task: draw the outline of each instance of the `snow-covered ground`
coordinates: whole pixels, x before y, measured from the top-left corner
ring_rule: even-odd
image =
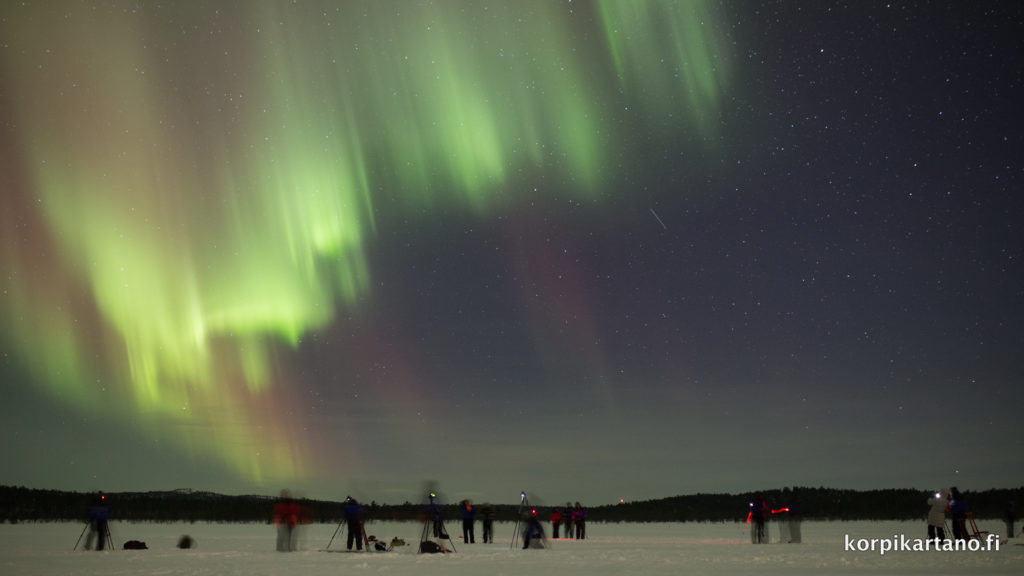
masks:
[[[398,536],[411,544],[392,553],[322,553],[335,530],[335,525],[304,526],[300,552],[276,553],[274,526],[259,524],[197,524],[112,523],[111,530],[118,550],[101,552],[72,551],[85,524],[65,523],[0,524],[0,574],[7,576],[36,575],[158,576],[167,575],[319,576],[384,574],[390,576],[490,576],[536,574],[546,576],[753,574],[764,576],[806,574],[1024,575],[1024,539],[1012,540],[992,551],[864,552],[846,550],[847,539],[919,538],[925,535],[923,522],[804,522],[802,544],[751,545],[746,525],[729,523],[647,524],[619,524],[589,523],[587,541],[554,540],[546,550],[511,550],[513,524],[497,523],[494,544],[464,544],[456,538],[456,554],[418,555],[416,548],[422,525],[417,523],[368,523],[367,532],[386,542]],[[127,539],[146,541],[149,550],[127,551],[119,549]],[[175,545],[184,533],[197,541],[193,549],[181,550]],[[980,529],[1001,533],[1001,522],[980,522]],[[330,548],[344,550],[344,527]],[[453,537],[460,527],[451,521],[447,526]]]

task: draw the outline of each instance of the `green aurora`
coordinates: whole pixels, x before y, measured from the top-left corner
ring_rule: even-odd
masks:
[[[278,2],[91,5],[75,2],[8,4],[2,9],[0,75],[4,79],[0,105],[9,119],[2,161],[4,244],[3,338],[30,388],[40,388],[85,415],[103,412],[146,435],[173,438],[182,451],[217,462],[260,484],[315,474],[309,440],[286,424],[284,415],[301,409],[288,398],[289,376],[275,359],[300,347],[303,336],[339,321],[339,309],[354,309],[373,295],[371,250],[382,222],[404,217],[442,220],[445,209],[483,214],[535,196],[536,183],[593,204],[622,191],[622,167],[631,163],[626,132],[671,130],[713,142],[719,103],[729,83],[728,50],[710,2],[607,1],[599,2]],[[617,108],[630,105],[633,125],[623,126]]]

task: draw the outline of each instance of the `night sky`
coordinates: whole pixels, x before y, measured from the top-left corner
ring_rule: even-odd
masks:
[[[430,479],[449,497],[514,504],[521,489],[553,503],[574,500],[589,505],[703,492],[732,492],[798,486],[986,489],[1024,484],[1024,254],[1023,9],[1018,2],[449,1],[295,2],[5,2],[0,9],[0,229],[2,233],[0,315],[0,484],[75,490],[193,489],[270,495],[284,488],[315,498],[413,502]]]

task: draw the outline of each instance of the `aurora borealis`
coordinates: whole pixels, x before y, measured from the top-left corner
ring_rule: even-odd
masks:
[[[995,89],[967,73],[980,65],[955,59],[929,31],[953,16],[877,5],[854,8],[748,3],[575,0],[504,2],[29,2],[0,8],[3,224],[3,314],[5,461],[18,462],[0,482],[83,489],[199,488],[233,492],[299,489],[324,498],[359,489],[399,502],[425,477],[490,500],[542,481],[554,498],[599,500],[800,483],[866,487],[960,481],[977,488],[1008,483],[1024,469],[987,450],[986,439],[1014,436],[1022,338],[1009,329],[1021,316],[1019,136],[1000,116],[1021,78],[993,73]],[[845,473],[847,462],[907,460],[901,449],[880,455],[884,446],[937,441],[949,447],[949,461],[899,476],[885,469]],[[933,427],[934,413],[951,423],[958,415],[924,397],[971,394],[957,406],[975,415],[963,434]],[[843,453],[834,471],[771,449],[806,442],[813,459]],[[874,25],[888,18],[910,29],[904,35]],[[767,470],[763,478],[743,478],[752,460]],[[940,99],[943,74],[962,84]],[[992,26],[994,15],[978,13],[977,27]],[[584,489],[578,476],[608,478]]]

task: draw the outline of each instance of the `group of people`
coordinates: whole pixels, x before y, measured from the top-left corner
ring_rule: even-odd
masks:
[[[558,539],[564,525],[566,539],[584,539],[586,535],[586,509],[578,502],[574,503],[568,502],[563,512],[561,508],[553,508],[550,515],[553,538]],[[473,506],[470,500],[465,499],[460,502],[462,518],[463,542],[469,544],[475,543],[475,523],[477,510]],[[484,543],[493,543],[493,525],[495,514],[493,506],[486,502],[480,509],[482,521]],[[527,526],[525,540],[529,540],[531,535],[534,539],[542,536],[536,535],[538,531],[534,525],[540,526],[540,519],[535,508],[531,508],[526,520]],[[441,516],[435,505],[432,509],[437,522]],[[435,527],[435,537],[439,537],[438,531]],[[540,533],[544,532],[541,527]]]
[[[768,506],[762,494],[758,494],[751,503],[747,521],[751,526],[751,543],[768,543],[766,526],[767,520],[773,516],[781,521],[782,542],[801,542],[800,523],[801,512],[796,488],[790,494],[787,488],[788,504],[776,510]],[[958,540],[969,539],[971,535],[967,527],[968,510],[966,500],[957,488],[941,489],[928,499],[929,511],[927,519],[929,539],[946,540],[946,518],[948,513],[952,520],[952,538]],[[274,506],[272,522],[278,527],[277,550],[290,551],[298,549],[297,530],[299,525],[310,522],[308,512],[285,490]],[[86,549],[103,550],[111,541],[108,520],[110,516],[106,494],[99,492],[94,498],[88,510]],[[564,509],[558,507],[551,509],[550,518],[553,538],[559,539],[564,525],[564,539],[585,539],[587,511],[578,503],[568,502]],[[485,503],[477,510],[467,498],[460,502],[462,517],[463,543],[475,544],[475,523],[478,510],[482,521],[483,543],[493,543],[495,511],[491,504]],[[363,509],[356,499],[349,497],[345,499],[344,520],[348,530],[347,549],[361,551],[365,542],[369,546],[364,526]],[[525,519],[524,548],[535,546],[544,538],[543,529],[537,510],[532,507]],[[428,512],[435,538],[449,539],[444,527],[440,508],[431,492]],[[1004,515],[1008,537],[1015,536],[1015,513],[1011,503]]]
[[[550,515],[550,519],[552,526],[552,537],[558,540],[561,527],[565,525],[565,539],[586,539],[586,509],[577,501],[574,506],[570,501],[563,511],[559,508],[553,508]],[[545,537],[543,528],[536,508],[531,507],[525,519],[526,523],[523,532],[523,549],[536,548],[542,548]]]
[[[747,522],[750,526],[752,544],[769,544],[770,537],[767,526],[768,519],[772,519],[779,526],[779,542],[784,543],[802,543],[802,509],[799,496],[799,490],[786,488],[782,495],[782,504],[777,508],[768,505],[763,494],[759,492],[749,504]]]
[[[967,502],[963,494],[955,487],[948,489],[941,489],[928,499],[929,510],[927,519],[928,527],[928,539],[946,540],[946,519],[948,514],[952,521],[952,539],[957,540],[965,540],[978,536],[974,528],[969,529],[967,525],[969,514]],[[1011,538],[1018,536],[1015,530],[1016,515],[1012,501],[1006,507],[1003,514],[1003,518],[1006,528],[1006,537]]]
[[[586,539],[586,509],[577,501],[574,506],[571,502],[566,505],[564,513],[560,508],[552,508],[550,519],[552,526],[552,537],[558,540],[561,527],[565,525],[565,539]],[[536,508],[531,507],[527,515],[523,535],[523,549],[543,548],[544,531]]]
[[[751,527],[751,541],[756,544],[769,543],[767,523],[770,518],[779,522],[781,542],[798,544],[802,540],[800,526],[802,514],[797,489],[790,492],[788,488],[784,492],[786,503],[776,509],[769,506],[761,493],[751,501],[747,520]],[[928,538],[944,540],[946,536],[946,514],[952,517],[952,538],[959,540],[970,538],[967,526],[968,510],[966,500],[957,488],[939,490],[929,499]],[[564,526],[564,539],[585,539],[587,510],[578,503],[568,502],[564,509],[558,507],[551,509],[550,518],[553,538],[559,539]],[[362,542],[366,537],[362,525],[362,509],[353,498],[346,499],[345,516],[349,531],[348,548],[352,550],[353,542],[358,550],[362,550]],[[530,508],[526,516],[523,534],[524,548],[536,547],[544,537],[543,528],[536,508]],[[467,498],[459,502],[462,518],[463,543],[475,544],[475,523],[478,511]],[[493,543],[494,507],[486,502],[479,509],[482,521],[484,543]],[[450,539],[444,530],[441,511],[431,495],[428,511],[435,538]],[[1008,535],[1014,536],[1015,514],[1011,506],[1004,515]]]
[[[586,535],[586,520],[587,512],[578,501],[574,506],[571,502],[567,502],[564,512],[559,508],[554,508],[551,513],[552,535],[554,539],[560,539],[560,530],[563,525],[565,529],[564,532],[566,539],[585,539]]]
[[[462,518],[463,542],[469,544],[475,543],[475,523],[477,510],[473,506],[470,500],[464,499],[460,503]],[[493,525],[495,517],[495,512],[493,506],[489,503],[484,503],[480,508],[482,524],[482,539],[483,543],[493,543]]]
[[[946,514],[949,513],[952,519],[952,539],[957,540],[968,539],[970,535],[966,525],[968,514],[967,502],[957,488],[941,489],[928,499],[929,510],[928,517],[928,539],[946,540]],[[1009,532],[1012,536],[1012,524]]]
[[[475,508],[470,499],[463,499],[459,504],[462,521],[462,538],[464,544],[476,544],[475,528],[478,512],[482,525],[482,543],[493,543],[494,531],[495,509],[489,502]],[[554,538],[559,538],[561,526],[565,525],[565,538],[585,539],[586,535],[586,509],[577,501],[575,505],[567,503],[564,514],[560,508],[554,508],[551,513],[551,521]],[[347,497],[343,514],[348,533],[347,546],[348,550],[362,550],[367,538],[363,524],[363,509],[353,497]],[[436,500],[437,496],[431,491],[425,508],[423,541],[430,537],[442,541],[451,539],[444,525],[442,509]],[[536,508],[531,508],[524,518],[525,526],[523,533],[525,547],[536,547],[544,538],[544,532]]]

